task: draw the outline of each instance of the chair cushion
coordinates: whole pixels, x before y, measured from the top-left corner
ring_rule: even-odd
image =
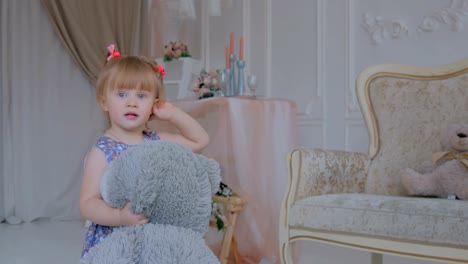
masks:
[[[372,236],[383,236],[398,239],[456,245],[468,248],[468,201],[442,199],[434,198],[420,198],[366,194],[336,194],[313,196],[298,201],[293,205],[289,214],[289,226],[317,230],[352,233]]]

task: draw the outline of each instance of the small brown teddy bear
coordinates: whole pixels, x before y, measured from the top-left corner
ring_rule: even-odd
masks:
[[[409,168],[402,170],[401,181],[409,195],[434,196],[451,199],[455,199],[468,200],[468,124],[456,124],[448,126],[442,137],[441,143],[446,151],[433,153],[433,166],[425,173],[419,173]]]

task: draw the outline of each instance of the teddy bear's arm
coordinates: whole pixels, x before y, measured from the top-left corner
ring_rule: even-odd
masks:
[[[426,160],[422,162],[419,170],[420,173],[429,173],[435,170],[437,166],[436,164],[429,160]]]

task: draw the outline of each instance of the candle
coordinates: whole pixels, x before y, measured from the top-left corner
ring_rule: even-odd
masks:
[[[230,58],[229,53],[230,51],[228,46],[226,46],[225,49],[225,68],[228,69],[230,68]]]
[[[230,35],[230,54],[233,54],[234,52],[234,32],[231,32]]]
[[[239,59],[242,60],[244,59],[244,39],[242,36],[240,39],[240,46],[239,55]]]

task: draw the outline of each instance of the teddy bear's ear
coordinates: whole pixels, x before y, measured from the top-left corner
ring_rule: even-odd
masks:
[[[450,133],[450,134],[452,133],[461,127],[461,124],[449,124],[447,127],[446,132]]]
[[[203,172],[207,174],[211,187],[211,195],[214,195],[219,189],[219,185],[221,181],[221,172],[219,164],[214,160],[201,155],[198,155],[199,163],[199,172]]]
[[[448,150],[453,148],[451,148],[450,140],[451,136],[462,126],[459,124],[449,124],[444,130],[443,128],[440,134],[441,134],[441,141],[440,139],[443,149],[444,149]]]

